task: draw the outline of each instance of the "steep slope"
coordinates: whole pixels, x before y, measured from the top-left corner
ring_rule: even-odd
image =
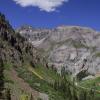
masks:
[[[9,100],[19,100],[21,95],[25,97],[27,96],[26,92],[27,93],[31,93],[29,95],[31,95],[36,98],[40,97],[39,95],[43,96],[47,94],[38,93],[40,92],[33,90],[32,92],[32,88],[27,84],[29,83],[25,83],[23,79],[19,78],[20,77],[16,75],[18,74],[16,70],[17,68],[21,68],[23,66],[27,66],[27,69],[30,66],[35,67],[35,66],[37,63],[42,65],[42,57],[38,51],[34,48],[32,44],[27,41],[27,39],[26,39],[19,34],[20,33],[15,33],[15,32],[7,20],[6,20],[4,15],[0,13],[0,99],[4,100],[9,98]],[[23,88],[25,84],[26,88]],[[29,88],[29,92],[28,90]]]
[[[7,20],[6,22],[5,16],[1,14],[0,15],[0,99],[3,100],[7,99],[12,100],[23,100],[28,98],[30,100],[31,97],[31,100],[37,100],[39,99],[44,100],[48,100],[50,97],[50,100],[65,100],[64,94],[60,91],[55,90],[54,85],[55,79],[60,78],[60,77],[56,72],[56,71],[52,69],[49,69],[44,58],[43,58],[41,53],[30,43],[27,40],[27,38],[23,37],[19,34],[15,32],[11,26]],[[27,90],[30,89],[29,91]],[[45,66],[46,64],[46,68]],[[25,89],[24,87],[25,85]],[[42,77],[44,78],[41,78]]]
[[[82,27],[76,26],[60,26],[54,29],[50,30],[45,29],[47,34],[46,35],[43,29],[37,29],[37,30],[31,27],[31,31],[29,28],[25,28],[24,26],[24,29],[17,30],[22,36],[26,36],[29,41],[30,40],[31,43],[36,46],[37,50],[38,48],[44,56],[45,58],[46,56],[47,60],[49,66],[53,66],[57,68],[58,72],[60,73],[62,68],[64,67],[66,71],[71,73],[74,75],[76,75],[83,71],[84,71],[84,73],[95,75],[96,73],[100,73],[100,62],[99,64],[100,58],[100,45],[99,47],[100,41],[100,32],[96,32],[96,31],[89,28]],[[39,39],[39,40],[34,40],[34,33]],[[34,44],[38,44],[39,45],[36,45]],[[29,35],[28,38],[27,36],[28,35]],[[39,37],[43,36],[42,37],[42,38]],[[44,35],[41,34],[43,34],[44,32]],[[34,32],[35,30],[35,34]],[[25,35],[26,33],[27,35]],[[38,41],[42,41],[40,42]],[[28,31],[25,31],[26,30]],[[38,43],[39,42],[39,44]]]
[[[18,33],[15,33],[15,32],[10,25],[5,19],[4,15],[0,14],[0,56],[3,60],[5,62],[9,62],[14,64],[14,62],[16,66],[18,63],[18,66],[22,65],[22,63],[36,63],[37,61],[37,57],[39,61],[39,54],[36,49],[37,48],[35,48],[23,37]]]

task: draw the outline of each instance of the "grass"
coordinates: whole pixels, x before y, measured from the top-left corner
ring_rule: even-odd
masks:
[[[13,72],[11,71],[13,67],[11,63],[7,62],[5,63],[4,64],[4,78],[5,84],[4,84],[6,89],[10,89],[10,92],[12,96],[13,94],[15,99],[16,98],[19,100],[30,100],[30,96],[27,91],[23,91],[20,85],[19,83],[18,85],[18,81],[16,79],[14,80],[11,78],[13,77],[11,73]]]
[[[91,79],[83,81],[80,82],[80,85],[86,87],[87,88],[91,88],[95,87],[97,89],[95,90],[100,90],[100,77],[98,77],[94,79]]]
[[[100,52],[98,52],[94,55],[97,57],[100,57]]]
[[[13,65],[9,62],[4,62],[4,69],[9,70],[11,69]]]
[[[29,95],[25,94],[23,94],[20,96],[20,100],[30,100],[30,99]]]
[[[79,85],[86,88],[90,89],[91,92],[91,89],[96,89],[94,90],[100,91],[100,77],[98,77],[94,79],[91,79],[83,81],[80,82]],[[100,100],[100,95],[100,93],[96,92],[95,94],[95,98],[99,98],[99,99],[95,99],[97,100]]]
[[[34,69],[32,67],[31,71],[28,69],[31,68],[27,63],[27,66],[25,67],[26,66],[22,67],[17,67],[16,71],[17,71],[19,76],[25,80],[31,87],[39,92],[44,93],[45,93],[49,96],[49,100],[66,100],[65,98],[65,94],[59,90],[59,91],[54,89],[54,88],[50,82],[54,82],[55,80],[60,79],[61,81],[61,76],[59,75],[54,71],[50,68],[43,67],[39,64],[38,63]],[[23,94],[19,88],[17,84],[17,82],[13,81],[15,82],[10,81],[11,79],[9,78],[9,74],[6,73],[5,76],[6,76],[6,80],[8,80],[8,82],[6,82],[6,85],[11,88],[12,91],[16,94],[18,94],[19,98],[22,98],[19,100],[30,100],[26,98],[26,95],[28,94]],[[99,86],[100,81],[100,77],[94,79],[92,80],[88,80],[82,81],[78,84],[81,86],[88,88],[90,88],[91,91],[91,88],[95,88],[97,90],[100,90],[100,84]],[[98,98],[100,98],[100,94],[96,93],[95,92],[95,97]],[[10,65],[11,64],[5,64],[7,69],[8,67],[11,68]],[[70,82],[71,82],[70,77],[66,76]],[[80,90],[83,90],[80,88],[78,88],[79,95],[80,93],[79,89]],[[7,70],[6,68],[6,70],[10,72],[10,70]],[[95,99],[98,100],[100,99]],[[95,87],[94,86],[95,83]]]
[[[60,91],[56,91],[49,82],[46,81],[41,79],[36,75],[34,74],[24,67],[25,68],[21,67],[17,69],[18,75],[22,78],[28,83],[29,83],[30,86],[36,90],[42,93],[45,93],[49,95],[49,100],[65,100],[63,95]],[[35,71],[38,72],[39,75],[43,75],[41,76],[45,78],[47,77],[50,78],[50,76],[53,81],[53,78],[56,78],[56,76],[53,76],[54,74],[55,73],[50,71],[52,70],[48,70],[48,72],[46,68],[44,71],[44,68],[36,68]],[[44,74],[45,73],[47,74]]]
[[[43,67],[38,64],[36,68],[34,70],[40,75],[45,79],[43,80],[49,81],[47,82],[51,82],[55,80],[61,76],[55,72],[55,71],[50,68]]]
[[[32,68],[30,66],[29,71],[30,71],[34,74],[39,78],[42,80],[44,80],[44,78],[40,75]]]
[[[10,75],[11,72],[9,68],[9,70],[5,69],[4,73],[5,79],[4,78],[5,82],[5,87],[6,89],[10,89],[11,95],[15,95],[18,100],[19,100],[22,90],[21,89],[15,80],[12,80],[11,76]]]
[[[87,48],[88,50],[89,47],[81,43],[77,42],[73,42],[73,46],[76,48]]]

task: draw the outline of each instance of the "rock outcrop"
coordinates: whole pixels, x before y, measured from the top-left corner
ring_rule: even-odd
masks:
[[[5,16],[1,14],[0,15],[0,57],[3,61],[4,62],[15,65],[16,66],[22,66],[23,63],[27,63],[35,65],[33,64],[37,63],[37,60],[41,61],[39,59],[40,54],[37,52],[36,47],[35,49],[31,43],[29,43],[29,42],[26,38],[22,37],[19,33],[15,33],[14,29],[11,26],[7,20],[6,22]]]

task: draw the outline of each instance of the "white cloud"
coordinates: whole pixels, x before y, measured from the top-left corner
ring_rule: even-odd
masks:
[[[68,2],[68,0],[12,0],[16,2],[16,4],[18,4],[23,7],[32,6],[34,6],[40,8],[40,10],[45,10],[43,11],[50,12],[55,11],[57,7],[61,6],[64,2]]]

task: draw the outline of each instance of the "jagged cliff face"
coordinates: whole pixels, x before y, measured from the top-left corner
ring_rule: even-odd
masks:
[[[45,29],[35,29],[28,27],[21,28],[16,31],[20,33],[20,34],[28,39],[36,48],[40,50],[40,51],[44,56],[47,60],[49,66],[55,66],[58,70],[58,72],[60,72],[63,66],[64,68],[65,66],[65,70],[72,73],[74,75],[75,75],[82,71],[85,71],[90,74],[95,74],[100,72],[100,36],[100,32],[97,32],[91,29],[77,26],[61,26],[51,30]]]
[[[23,37],[18,33],[15,33],[15,32],[11,26],[10,25],[8,21],[6,21],[5,16],[1,14],[0,15],[0,59],[2,59],[4,63],[5,61],[7,64],[7,62],[16,66],[22,66],[23,62],[24,63],[34,64],[37,63],[37,60],[39,57],[40,56],[36,49],[37,48],[34,48],[32,44],[27,41],[27,39]]]
[[[34,28],[34,29],[30,26],[24,25],[26,26],[23,26],[20,28],[16,30],[16,32],[20,32],[20,34],[24,37],[30,41],[28,42],[31,42],[36,48],[38,46],[45,40],[49,33],[49,30],[45,29],[38,29]]]

